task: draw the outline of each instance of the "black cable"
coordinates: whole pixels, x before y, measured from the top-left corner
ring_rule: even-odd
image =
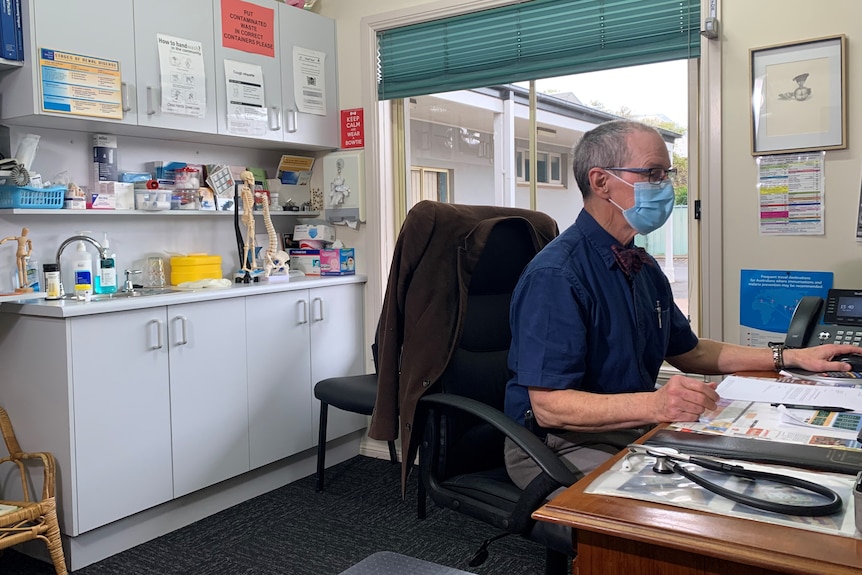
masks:
[[[736,502],[751,507],[775,513],[802,516],[822,516],[834,514],[842,509],[843,503],[839,495],[829,488],[806,480],[780,474],[749,470],[740,466],[691,457],[689,462],[707,469],[724,472],[734,476],[747,478],[753,480],[766,480],[812,492],[828,498],[829,502],[813,505],[799,505],[784,503],[778,503],[745,495],[741,493],[725,488],[683,468],[679,462],[671,460],[673,470],[703,488]]]

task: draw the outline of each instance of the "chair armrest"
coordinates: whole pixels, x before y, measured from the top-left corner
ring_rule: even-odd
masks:
[[[457,409],[479,418],[491,425],[501,432],[527,453],[552,480],[565,487],[572,485],[577,479],[574,473],[562,462],[560,458],[533,433],[498,410],[484,403],[467,397],[454,394],[434,393],[422,396],[419,403],[441,405]]]
[[[52,454],[48,452],[36,452],[32,453],[22,452],[18,452],[0,459],[0,464],[7,462],[12,463],[18,466],[21,477],[23,492],[26,501],[30,500],[27,484],[27,468],[22,461],[30,459],[37,459],[42,462],[44,475],[41,501],[54,497],[55,483],[55,460]]]

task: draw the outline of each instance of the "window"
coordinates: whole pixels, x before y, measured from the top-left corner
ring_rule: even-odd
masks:
[[[449,170],[432,168],[414,167],[411,170],[410,200],[408,205],[412,206],[422,200],[430,200],[450,203],[454,202],[450,187],[450,177]]]
[[[564,163],[562,154],[556,153],[539,151],[537,154],[537,184],[563,185],[562,175],[563,173],[562,166]],[[516,153],[516,165],[517,181],[521,183],[531,182],[529,169],[530,165],[529,156],[529,150],[523,148],[519,148]]]

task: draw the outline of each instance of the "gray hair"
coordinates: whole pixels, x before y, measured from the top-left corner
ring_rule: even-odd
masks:
[[[592,193],[589,180],[589,171],[594,167],[623,167],[630,157],[627,139],[629,134],[640,131],[658,132],[652,126],[635,121],[622,119],[609,121],[601,124],[586,133],[576,145],[573,151],[573,174],[584,199]]]

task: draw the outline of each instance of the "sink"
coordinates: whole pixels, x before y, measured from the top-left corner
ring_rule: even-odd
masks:
[[[135,297],[141,297],[174,293],[179,293],[181,290],[165,287],[164,288],[149,287],[145,288],[137,288],[129,292],[119,291],[114,293],[104,294],[92,294],[90,300],[91,302],[106,301],[110,301]],[[65,295],[63,299],[72,300],[78,300],[78,297],[73,293]]]

